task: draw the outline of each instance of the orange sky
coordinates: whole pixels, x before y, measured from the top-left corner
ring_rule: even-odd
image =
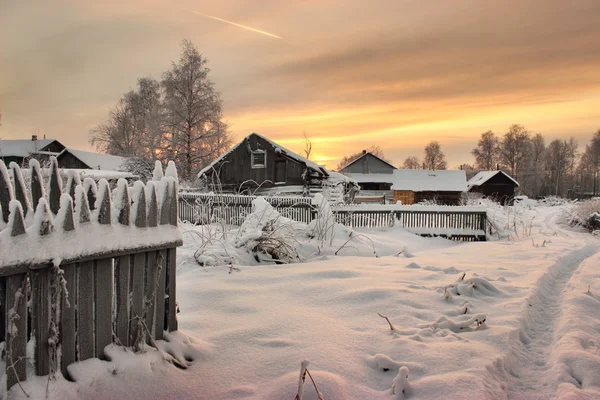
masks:
[[[574,135],[583,145],[600,126],[600,1],[524,0],[489,1],[485,0],[384,0],[208,1],[66,1],[43,2],[26,0],[17,2],[0,2],[0,106],[3,116],[0,138],[27,138],[33,131],[58,139],[72,147],[88,149],[88,130],[104,120],[110,106],[142,76],[158,77],[178,56],[180,39],[190,38],[209,60],[211,75],[224,100],[225,114],[237,139],[256,131],[294,150],[300,150],[303,130],[312,138],[315,159],[334,168],[340,157],[378,143],[395,165],[411,154],[420,156],[426,142],[440,140],[451,167],[473,160],[469,154],[481,132],[491,129],[502,134],[511,123],[522,123],[532,131],[544,133],[548,139]],[[250,30],[221,21],[225,20],[254,29]]]

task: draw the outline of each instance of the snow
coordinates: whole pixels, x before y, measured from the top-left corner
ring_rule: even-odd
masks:
[[[345,175],[359,183],[366,183],[370,182],[379,183],[388,183],[392,184],[394,181],[394,175],[391,173],[369,173],[371,174],[363,173],[345,173]]]
[[[480,186],[499,173],[504,175],[509,178],[513,182],[514,182],[516,186],[519,186],[518,182],[511,177],[507,174],[502,171],[498,170],[496,171],[481,171],[478,173],[467,182],[467,189],[471,189],[474,186]]]
[[[65,148],[59,155],[59,156],[65,153],[70,153],[92,169],[110,171],[119,171],[126,158],[123,157],[86,151],[69,148]]]
[[[36,141],[28,140],[0,140],[0,157],[27,157],[31,154],[40,152],[38,151],[55,141],[54,139],[41,139]],[[48,154],[56,155],[56,153],[50,153]]]
[[[466,173],[462,170],[416,170],[396,169],[393,174],[393,181],[392,190],[421,192],[424,191],[441,191],[464,192],[467,190],[466,181]]]
[[[76,382],[59,379],[48,384],[48,399],[136,398],[259,399],[271,400],[292,399],[301,390],[303,400],[318,399],[309,377],[301,383],[302,369],[307,367],[324,399],[555,399],[600,399],[600,239],[586,232],[559,224],[561,214],[573,205],[548,206],[533,200],[505,208],[483,200],[497,227],[511,236],[488,242],[459,243],[437,238],[421,238],[400,228],[343,230],[336,224],[333,245],[322,247],[291,221],[280,219],[280,229],[297,229],[294,244],[302,262],[281,265],[267,259],[257,261],[245,248],[223,247],[239,234],[234,227],[182,225],[185,245],[177,251],[177,282],[180,332],[169,334],[166,341],[157,341],[161,351],[182,361],[188,368],[183,371],[164,361],[164,355],[151,348],[139,355],[112,345],[107,348],[110,361],[88,360],[68,367]],[[207,241],[225,253],[230,252],[235,263],[211,267],[197,263],[197,253]],[[256,201],[255,216],[249,219],[246,233],[260,234],[268,224],[257,216],[270,213],[267,202]],[[42,377],[26,381],[23,388],[35,398],[46,396],[47,379]],[[26,398],[17,386],[9,393],[16,398]],[[394,330],[377,313],[390,317]]]

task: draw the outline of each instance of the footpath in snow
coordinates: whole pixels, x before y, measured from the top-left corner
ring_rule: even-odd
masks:
[[[301,361],[310,360],[308,368],[324,399],[600,399],[600,240],[587,233],[571,230],[555,223],[560,207],[540,207],[528,210],[530,234],[499,241],[462,243],[417,237],[398,228],[358,231],[373,241],[377,258],[366,239],[345,249],[340,256],[326,251],[307,262],[284,265],[268,265],[249,260],[246,265],[200,267],[196,259],[203,228],[184,225],[184,246],[178,254],[179,332],[161,345],[166,351],[175,352],[190,365],[185,371],[164,363],[152,348],[144,355],[135,355],[115,347],[113,361],[88,360],[72,367],[79,382],[54,381],[49,387],[49,398],[96,398],[293,399],[297,392]],[[308,377],[304,386],[304,400],[318,398]],[[43,387],[28,381],[25,390]],[[304,246],[301,252],[304,256],[315,248]],[[223,252],[236,259],[236,255],[226,248]],[[25,396],[13,388],[16,398]],[[387,316],[394,329],[379,314]]]

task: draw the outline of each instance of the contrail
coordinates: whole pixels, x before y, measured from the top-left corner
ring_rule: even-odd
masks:
[[[248,30],[265,35],[278,39],[283,40],[283,38],[279,36],[260,30],[256,29],[240,24],[220,18],[213,16],[203,14],[195,11],[190,11],[193,13],[197,15],[215,20],[229,24]]]

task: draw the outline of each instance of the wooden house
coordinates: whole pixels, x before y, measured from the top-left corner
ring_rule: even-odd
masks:
[[[496,171],[481,171],[468,181],[467,188],[470,193],[480,193],[482,196],[491,198],[503,204],[511,204],[514,198],[516,188],[519,187],[519,183],[503,171],[498,170]]]
[[[64,145],[58,141],[53,139],[38,139],[36,135],[32,135],[31,140],[0,140],[0,158],[8,166],[10,162],[14,162],[21,166],[27,166],[27,159],[34,158],[42,163],[47,160],[50,156],[57,156],[61,151],[65,149]]]
[[[65,148],[57,157],[58,164],[60,168],[75,169],[90,169],[108,171],[119,171],[126,159],[125,157],[111,155],[85,151],[68,148]]]
[[[392,187],[394,202],[400,201],[402,204],[409,205],[425,201],[435,201],[439,204],[448,205],[460,205],[462,194],[467,191],[467,184],[465,171],[461,170],[416,170],[396,169],[393,174],[394,181]]]
[[[396,167],[386,161],[367,151],[363,151],[362,155],[342,168],[339,172],[354,179],[360,186],[361,190],[366,191],[389,191],[393,182],[393,173]]]
[[[352,180],[340,174],[332,173],[323,167],[279,145],[267,138],[253,132],[200,172],[198,176],[205,184],[209,190],[229,193],[292,194],[308,195],[324,191],[325,186],[343,186],[343,191],[350,190],[355,184]]]

